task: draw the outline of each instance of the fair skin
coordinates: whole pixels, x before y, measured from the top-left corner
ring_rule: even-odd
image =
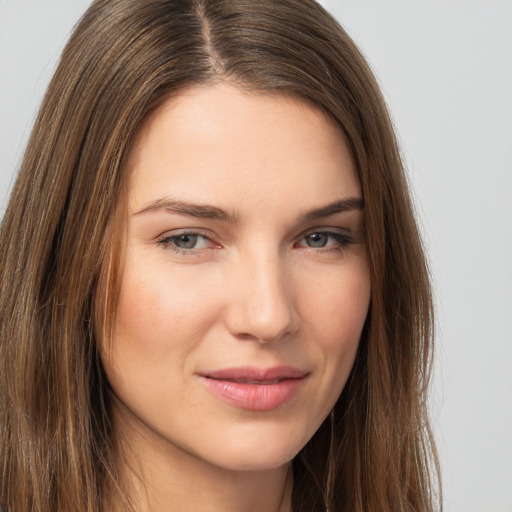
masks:
[[[121,472],[132,492],[131,498],[136,511],[268,512],[291,511],[291,461],[319,427],[336,402],[352,367],[370,299],[370,280],[364,244],[361,191],[346,144],[339,130],[318,110],[292,97],[245,92],[228,83],[193,87],[166,101],[144,124],[131,151],[127,169],[127,234],[118,310],[112,343],[102,347],[103,364],[114,393],[114,425],[123,452]]]

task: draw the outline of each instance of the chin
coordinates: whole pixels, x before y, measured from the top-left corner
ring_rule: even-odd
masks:
[[[246,433],[240,436],[236,435],[227,440],[215,443],[214,448],[206,457],[215,465],[232,471],[259,471],[275,469],[287,464],[296,456],[309,440],[310,437],[306,437],[286,431],[277,433]]]
[[[237,448],[234,452],[229,451],[221,456],[211,461],[217,466],[230,471],[267,471],[281,467],[289,463],[299,451],[292,450],[287,450],[277,449],[273,451],[267,449],[263,450],[255,448],[255,449],[238,450]]]

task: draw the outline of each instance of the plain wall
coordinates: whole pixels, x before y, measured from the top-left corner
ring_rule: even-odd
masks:
[[[432,265],[438,307],[438,353],[431,415],[437,432],[443,472],[446,512],[512,512],[512,1],[506,0],[327,0],[322,2],[336,15],[367,56],[386,95],[401,140]],[[4,209],[7,195],[42,95],[70,29],[90,2],[85,0],[0,0],[0,212]]]

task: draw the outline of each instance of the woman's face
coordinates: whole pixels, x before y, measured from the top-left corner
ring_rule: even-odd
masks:
[[[102,359],[115,396],[114,415],[116,427],[133,446],[147,447],[178,457],[190,457],[221,468],[239,470],[275,468],[291,460],[312,436],[336,402],[351,370],[369,303],[370,283],[364,244],[361,192],[346,144],[338,129],[318,110],[297,99],[277,95],[248,93],[227,84],[191,88],[166,101],[147,121],[133,146],[128,165],[128,232],[117,317],[112,342],[102,348]]]

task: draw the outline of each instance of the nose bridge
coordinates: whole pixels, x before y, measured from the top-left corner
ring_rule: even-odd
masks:
[[[247,336],[266,343],[274,341],[297,329],[299,320],[294,301],[291,279],[283,261],[277,250],[273,251],[266,248],[261,248],[249,257],[241,257],[237,265],[235,284],[237,289],[230,313],[230,329],[233,334]]]

